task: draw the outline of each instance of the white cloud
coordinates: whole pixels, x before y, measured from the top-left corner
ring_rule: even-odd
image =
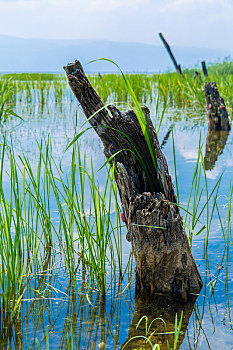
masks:
[[[231,38],[233,17],[233,0],[132,0],[0,0],[0,12],[1,16],[0,27],[0,34],[6,34],[15,36],[66,39],[102,39],[120,41],[143,42],[158,45],[162,45],[157,33],[162,31],[171,45],[224,48],[231,50],[233,46]]]
[[[139,7],[142,5],[146,6],[149,2],[149,0],[92,0],[90,4],[90,9],[94,10],[98,10],[100,9],[103,11],[114,11],[121,8],[123,9],[126,8],[134,8],[134,9]]]
[[[0,0],[0,6],[1,13],[2,15],[3,11],[11,10],[13,14],[14,12],[23,8],[29,9],[33,8],[39,4],[40,4],[40,1],[45,1],[43,0],[4,0]],[[15,4],[12,4],[13,3]]]
[[[166,4],[165,5],[161,7],[161,12],[165,12],[169,11],[174,12],[183,12],[188,10],[199,9],[200,11],[200,7],[212,7],[210,6],[216,4],[220,7],[225,4],[230,2],[227,0],[204,0],[206,1],[200,0],[168,0]],[[208,12],[207,11],[206,16],[208,16]]]
[[[46,1],[48,6],[52,6],[55,8],[61,7],[62,6],[64,10],[68,7],[71,8],[75,9],[79,8],[81,10],[85,8],[90,2],[90,0],[86,0],[85,2],[82,0],[44,0]]]
[[[85,0],[87,1],[81,0],[0,0],[0,2],[7,4],[14,2],[17,3],[17,6],[24,6],[25,3],[36,3],[41,5],[45,5],[49,8],[50,6],[57,7],[62,6],[64,9],[68,7],[72,7],[74,9],[84,9],[86,6],[86,9],[92,10],[113,11],[122,8],[122,9],[130,7],[133,8],[137,8],[142,5],[147,5],[149,2],[149,0]]]
[[[2,2],[10,3],[8,2],[27,2],[34,1],[32,2],[37,1],[39,0],[23,0],[25,1],[19,0],[0,0],[0,4]]]

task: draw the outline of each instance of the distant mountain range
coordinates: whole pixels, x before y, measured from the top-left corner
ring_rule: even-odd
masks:
[[[103,40],[58,40],[36,39],[26,39],[0,35],[0,72],[63,72],[62,66],[69,62],[79,59],[84,66],[89,61],[104,57],[113,60],[118,63],[122,70],[126,72],[162,72],[174,69],[169,57],[163,46],[157,46],[139,43],[116,42]],[[187,47],[172,47],[173,52],[178,62],[183,67],[192,67],[198,64],[203,60],[207,62],[219,61],[228,56],[233,55],[231,51],[219,49],[211,49]],[[98,61],[85,66],[85,72],[116,72],[117,68],[108,62]]]

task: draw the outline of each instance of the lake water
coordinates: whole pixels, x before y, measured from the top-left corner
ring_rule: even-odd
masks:
[[[134,261],[128,267],[120,289],[117,281],[111,285],[104,299],[97,290],[89,290],[85,288],[85,276],[81,271],[77,271],[77,284],[69,279],[63,266],[58,266],[41,277],[39,284],[33,286],[38,292],[38,299],[34,297],[23,300],[19,317],[12,325],[3,313],[0,317],[0,349],[38,349],[38,341],[42,350],[46,348],[46,332],[49,332],[49,349],[68,349],[71,336],[75,349],[120,349],[129,337],[145,333],[145,322],[136,330],[137,323],[142,316],[148,316],[150,321],[161,316],[174,331],[175,308],[161,296],[155,301],[149,301],[143,305],[142,301],[134,301]],[[180,349],[233,349],[233,331],[231,310],[233,301],[233,267],[231,234],[225,241],[222,231],[217,211],[214,211],[207,248],[204,241],[205,230],[198,236],[192,236],[192,251],[204,283],[203,288],[193,308],[183,306],[176,311],[180,313],[185,308],[183,324],[185,328],[181,337]],[[206,164],[209,194],[214,187],[220,175],[223,174],[217,198],[219,213],[222,219],[223,226],[227,224],[227,208],[233,168],[232,145],[232,133],[220,135],[208,135],[205,110],[181,110],[170,107],[167,110],[158,135],[169,166],[171,176],[175,180],[175,172],[173,154],[173,143],[171,129],[173,127],[180,201],[182,207],[186,206],[198,155],[199,144],[203,144],[202,152]],[[12,143],[16,159],[18,155],[26,154],[34,172],[36,172],[39,154],[37,143],[50,135],[54,159],[57,163],[61,162],[64,173],[69,172],[72,151],[64,152],[75,133],[75,125],[78,131],[86,120],[76,101],[68,97],[57,103],[52,99],[42,107],[37,102],[29,106],[23,101],[17,103],[17,113],[23,117],[24,121],[10,120],[1,128],[2,140],[5,133],[8,144]],[[95,172],[99,169],[105,160],[103,155],[101,142],[92,129],[80,138],[79,143],[81,154],[86,153],[87,167],[90,171],[92,156]],[[127,265],[130,253],[130,244],[125,240],[126,229],[123,229],[123,266]],[[104,185],[106,176],[104,168],[95,175],[100,187]],[[198,232],[208,219],[205,209],[194,231]],[[162,321],[158,320],[150,328],[156,332],[164,332]],[[140,341],[128,345],[127,349],[138,349],[145,345]],[[9,193],[9,177],[6,173],[3,180],[6,193]],[[200,209],[206,201],[206,193],[204,190],[200,200]],[[155,124],[155,107],[152,103],[149,107]],[[161,335],[151,339],[163,342],[166,336]],[[5,170],[10,168],[9,158],[5,158]],[[206,183],[202,172],[200,180],[201,187]],[[210,200],[210,212],[214,202]],[[192,210],[193,196],[192,196],[190,210]],[[170,315],[166,321],[165,315],[169,314],[170,309]],[[223,267],[217,270],[216,264]]]

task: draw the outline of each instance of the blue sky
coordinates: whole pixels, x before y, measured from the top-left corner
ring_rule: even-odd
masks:
[[[104,39],[118,41],[142,42],[157,45],[161,44],[157,34],[161,31],[172,45],[185,46],[233,49],[233,0],[125,0],[0,0],[0,34],[4,34],[28,38],[79,39]]]

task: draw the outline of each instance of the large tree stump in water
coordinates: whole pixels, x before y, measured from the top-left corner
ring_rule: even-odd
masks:
[[[136,262],[136,294],[144,293],[151,294],[160,292],[165,293],[176,293],[187,299],[187,293],[198,293],[202,287],[202,281],[194,260],[192,256],[187,237],[184,230],[171,178],[169,174],[166,160],[162,152],[150,117],[148,108],[144,107],[143,111],[148,125],[157,157],[157,163],[155,167],[146,141],[134,111],[121,112],[113,105],[105,107],[101,99],[88,80],[79,61],[64,66],[71,89],[81,105],[86,116],[104,144],[104,154],[108,158],[117,153],[114,158],[115,164],[115,177],[128,230],[127,239],[131,242],[133,252]],[[144,162],[143,168],[135,155],[138,151]]]

